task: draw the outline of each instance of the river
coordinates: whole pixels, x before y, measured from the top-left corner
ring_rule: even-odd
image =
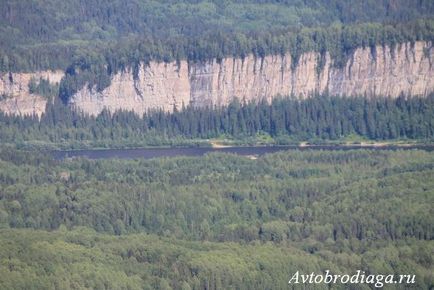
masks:
[[[408,145],[404,146],[394,145],[379,146],[343,145],[322,145],[300,146],[254,146],[232,147],[219,148],[205,147],[183,148],[151,148],[129,149],[102,149],[80,150],[68,150],[50,151],[54,158],[59,159],[81,157],[92,159],[106,159],[110,158],[131,159],[141,158],[148,159],[162,157],[191,156],[201,156],[208,153],[215,152],[231,153],[243,156],[249,156],[253,158],[267,153],[271,153],[288,150],[353,150],[357,149],[382,150],[412,150],[416,149],[428,151],[434,151],[434,145]]]

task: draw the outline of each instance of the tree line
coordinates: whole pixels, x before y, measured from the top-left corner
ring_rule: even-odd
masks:
[[[144,45],[130,48],[117,54],[123,59],[140,57],[142,61],[146,56],[159,59],[171,58],[198,59],[234,54],[240,55],[256,50],[258,54],[276,52],[289,41],[295,45],[305,37],[304,32],[297,38],[284,41],[280,38],[289,38],[285,34],[311,28],[327,27],[337,24],[349,25],[360,24],[371,26],[370,40],[387,39],[391,41],[396,37],[410,40],[425,35],[424,19],[432,17],[434,10],[434,4],[429,0],[414,1],[410,0],[380,1],[363,0],[356,3],[340,0],[278,1],[272,0],[226,1],[208,0],[193,1],[189,0],[173,1],[132,0],[127,5],[121,0],[101,1],[66,1],[54,0],[50,2],[38,0],[26,2],[8,0],[0,2],[0,69],[10,71],[53,69],[64,69],[73,62],[75,56],[85,54],[96,55],[105,53],[109,57],[114,44],[122,45],[129,39],[135,39]],[[394,30],[401,24],[414,21],[422,24],[416,29],[411,28]],[[381,24],[392,24],[378,30]],[[357,39],[348,38],[346,45]],[[321,35],[316,39],[321,43]],[[348,28],[352,30],[360,28]]]
[[[112,112],[105,110],[97,116],[92,116],[73,110],[59,102],[48,102],[45,113],[40,117],[36,116],[17,116],[0,113],[0,137],[3,142],[22,145],[41,143],[73,147],[90,145],[104,147],[161,145],[173,145],[213,138],[225,138],[246,141],[261,135],[271,136],[277,144],[297,143],[301,141],[342,140],[356,135],[358,139],[377,140],[414,139],[419,140],[432,140],[434,132],[434,94],[427,97],[371,98],[357,97],[353,98],[322,96],[316,96],[308,99],[286,98],[276,98],[270,103],[265,101],[255,102],[244,102],[236,99],[227,106],[219,107],[197,107],[191,106],[176,108],[171,112],[152,110],[140,116],[133,112],[123,111]]]

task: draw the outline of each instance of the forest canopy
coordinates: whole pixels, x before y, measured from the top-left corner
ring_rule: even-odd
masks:
[[[414,150],[404,151],[361,150],[339,151],[289,151],[266,155],[254,160],[241,156],[217,153],[195,158],[183,157],[146,160],[90,160],[86,159],[54,160],[45,152],[26,152],[3,147],[0,152],[0,289],[55,288],[136,289],[288,289],[288,278],[296,271],[311,273],[328,269],[333,273],[353,273],[357,270],[378,274],[414,274],[416,283],[401,285],[403,289],[431,289],[433,285],[433,240],[434,156],[432,152]],[[333,289],[349,289],[347,284],[333,284]],[[359,289],[372,289],[371,285],[352,285]],[[314,289],[330,289],[325,283]]]
[[[71,65],[99,67],[106,66],[109,74],[127,65],[132,66],[138,62],[153,59],[164,61],[187,59],[194,61],[231,55],[243,57],[247,52],[260,55],[290,51],[295,57],[305,50],[329,50],[340,54],[355,47],[427,39],[433,39],[433,27],[434,3],[429,0],[414,1],[410,0],[353,1],[337,0],[280,1],[270,0],[247,0],[243,1],[227,0],[198,0],[168,1],[136,0],[127,2],[118,0],[92,1],[73,0],[69,1],[52,0],[48,1],[35,0],[27,1],[8,0],[0,2],[0,71],[22,71],[48,69],[66,69]]]

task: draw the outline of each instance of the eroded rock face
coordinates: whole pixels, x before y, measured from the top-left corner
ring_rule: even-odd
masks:
[[[369,48],[356,50],[352,57],[347,63],[343,70],[332,69],[329,74],[328,87],[330,94],[351,96],[356,95],[363,95],[372,96],[379,95],[397,97],[402,93],[409,96],[413,96],[417,95],[424,96],[434,91],[434,71],[433,67],[434,57],[434,49],[431,43],[417,42],[413,47],[409,43],[398,46],[391,50],[390,48],[377,47],[373,55]]]
[[[35,114],[39,116],[44,112],[47,103],[47,99],[42,96],[35,94],[30,94],[29,89],[29,84],[32,78],[36,80],[43,79],[47,80],[52,84],[59,83],[64,74],[62,71],[40,71],[42,72],[30,73],[6,73],[0,74],[0,110],[1,110],[9,114],[30,115]]]
[[[175,63],[159,63],[153,62],[148,66],[142,65],[139,70],[138,77],[135,79],[132,72],[118,73],[112,78],[111,85],[101,92],[97,92],[96,89],[90,89],[86,86],[76,93],[70,102],[71,105],[89,114],[97,114],[105,108],[114,111],[119,109],[128,110],[132,110],[138,113],[143,113],[152,108],[162,108],[166,110],[172,110],[174,107],[181,108],[183,104],[188,105],[190,101],[190,84],[188,80],[188,67],[187,62],[183,61],[179,65]]]
[[[189,63],[185,60],[178,63],[162,63],[152,62],[148,65],[142,65],[135,79],[131,70],[114,75],[110,86],[100,92],[85,86],[71,98],[70,104],[74,107],[90,114],[97,114],[106,108],[112,111],[119,109],[132,110],[140,114],[151,108],[159,108],[170,111],[175,107],[180,108],[184,105],[192,104],[197,106],[216,105],[225,105],[235,98],[242,100],[269,100],[279,95],[292,95],[304,98],[316,93],[323,93],[327,92],[331,95],[350,96],[384,96],[397,97],[402,93],[409,96],[425,96],[434,91],[434,49],[431,43],[417,41],[415,44],[405,43],[392,48],[379,46],[374,49],[362,48],[355,50],[342,69],[333,65],[333,61],[328,53],[321,59],[320,53],[312,52],[302,54],[297,64],[293,65],[290,54],[283,56],[267,56],[263,58],[256,58],[251,55],[243,59],[226,58],[219,62],[215,61],[204,63]],[[35,110],[36,105],[29,104],[28,108],[21,105],[21,112]],[[17,85],[26,88],[26,82],[19,81]],[[2,75],[0,94],[5,82]],[[4,107],[0,102],[0,109]],[[14,109],[8,109],[11,113]]]
[[[204,63],[188,63],[184,61],[178,65],[174,63],[164,64],[152,63],[148,66],[141,66],[138,78],[134,79],[130,71],[115,75],[111,85],[100,93],[84,88],[72,98],[71,103],[85,112],[96,114],[105,107],[111,110],[122,109],[133,110],[141,114],[150,108],[160,108],[171,111],[176,106],[191,104],[199,106],[228,104],[235,96],[241,100],[269,100],[278,95],[292,95],[300,97],[308,97],[316,92],[321,93],[327,92],[332,95],[351,96],[383,96],[398,97],[401,93],[411,96],[420,95],[425,96],[434,91],[434,72],[432,64],[434,60],[434,50],[431,43],[417,42],[413,46],[409,43],[400,45],[393,48],[379,46],[373,51],[369,48],[361,48],[356,50],[343,68],[334,67],[329,54],[324,55],[323,64],[320,68],[321,54],[313,52],[303,54],[293,69],[290,53],[284,56],[267,56],[261,60],[250,55],[244,59],[225,58],[219,63],[215,61]]]

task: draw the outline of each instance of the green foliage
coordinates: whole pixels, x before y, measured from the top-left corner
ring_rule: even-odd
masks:
[[[130,1],[127,6],[121,1],[61,1],[57,0],[45,1],[32,0],[28,3],[10,0],[0,3],[1,43],[0,69],[8,71],[56,68],[65,69],[78,58],[86,56],[87,60],[94,60],[96,55],[104,55],[108,64],[115,68],[119,68],[126,64],[133,66],[135,61],[150,59],[167,60],[185,58],[192,60],[219,58],[225,55],[243,55],[252,52],[259,56],[269,53],[280,53],[289,49],[296,55],[302,51],[313,49],[340,48],[340,39],[343,35],[342,46],[347,49],[364,42],[369,43],[399,42],[432,37],[432,22],[423,19],[433,15],[434,5],[428,0],[422,1],[400,0],[391,5],[385,1],[360,1],[356,4],[340,0],[331,2],[326,0],[310,1],[192,1]],[[398,23],[412,22],[404,28]],[[363,9],[357,10],[353,5],[362,5]],[[342,31],[341,24],[349,25]],[[392,21],[393,25],[381,25]],[[330,26],[330,29],[317,28]]]
[[[226,107],[212,108],[198,108],[190,106],[170,113],[161,111],[150,111],[141,117],[132,112],[120,111],[112,113],[104,111],[96,117],[86,115],[72,110],[58,102],[48,104],[45,112],[40,119],[36,116],[14,116],[0,113],[0,139],[5,143],[24,145],[50,144],[54,146],[66,148],[103,147],[128,147],[172,145],[199,145],[209,139],[224,136],[236,142],[270,144],[290,144],[302,141],[319,142],[326,140],[390,140],[405,139],[432,140],[434,135],[434,95],[423,98],[410,98],[400,97],[396,99],[388,98],[350,98],[318,96],[303,100],[292,98],[276,98],[272,102],[242,103],[236,100]]]
[[[34,94],[40,95],[45,97],[48,99],[53,99],[53,98],[58,96],[59,92],[59,86],[57,85],[53,85],[47,80],[41,77],[38,81],[34,78],[32,78],[29,83],[29,93]]]
[[[255,160],[228,154],[211,154],[198,158],[165,158],[149,160],[97,160],[77,159],[55,160],[46,152],[16,150],[4,145],[9,142],[17,147],[46,144],[71,148],[90,146],[102,147],[189,144],[198,139],[225,138],[283,144],[300,140],[337,140],[434,139],[434,99],[432,95],[426,98],[343,98],[319,96],[303,100],[289,98],[257,103],[234,102],[223,108],[179,108],[173,112],[149,111],[141,117],[129,111],[103,112],[95,117],[71,110],[57,101],[49,102],[43,117],[0,114],[0,289],[288,289],[287,280],[297,271],[306,273],[326,271],[350,274],[357,270],[379,274],[416,274],[414,289],[434,289],[433,258],[434,153],[422,151],[291,151],[265,155]],[[34,0],[0,0],[0,71],[28,71],[61,68],[67,72],[57,88],[44,79],[30,81],[29,92],[51,98],[58,95],[64,103],[86,84],[93,90],[100,91],[109,85],[113,73],[131,68],[136,76],[139,66],[153,60],[202,62],[213,58],[276,55],[290,52],[295,66],[303,52],[318,51],[323,57],[328,51],[337,66],[343,66],[354,49],[358,47],[392,46],[420,40],[434,41],[434,2],[430,0],[366,0],[356,1],[334,0],[181,0],[86,1]],[[356,289],[369,289],[369,285],[352,285]],[[332,288],[345,289],[346,285],[337,285]]]
[[[233,155],[213,154],[198,158],[168,158],[149,160],[94,160],[80,159],[61,161],[52,160],[44,153],[26,152],[3,148],[0,152],[0,274],[0,289],[56,288],[170,289],[286,289],[289,277],[297,271],[308,273],[329,270],[335,273],[352,273],[358,270],[379,274],[416,274],[416,289],[428,289],[433,286],[432,272],[433,230],[431,205],[434,201],[434,153],[421,151],[290,151],[266,155],[255,160]],[[344,289],[345,285],[335,284],[336,289]]]
[[[246,233],[247,240],[296,241],[304,239],[332,240],[380,238],[393,240],[408,237],[431,240],[433,231],[428,216],[432,197],[429,177],[433,172],[433,154],[424,152],[381,152],[359,151],[337,152],[289,152],[270,155],[254,160],[228,155],[212,154],[203,158],[183,158],[137,161],[104,160],[100,161],[78,160],[63,162],[51,160],[44,156],[34,153],[34,158],[27,158],[19,152],[2,149],[1,154],[1,193],[0,208],[6,212],[10,227],[26,227],[56,229],[62,224],[68,228],[76,226],[91,226],[99,231],[117,234],[139,231],[199,240],[244,240],[242,233]],[[341,207],[340,216],[325,216],[337,206]],[[405,208],[405,204],[412,200],[415,208]],[[357,210],[347,205],[355,203],[359,204]],[[375,201],[379,208],[373,208],[369,205]],[[417,227],[411,222],[417,220]]]

